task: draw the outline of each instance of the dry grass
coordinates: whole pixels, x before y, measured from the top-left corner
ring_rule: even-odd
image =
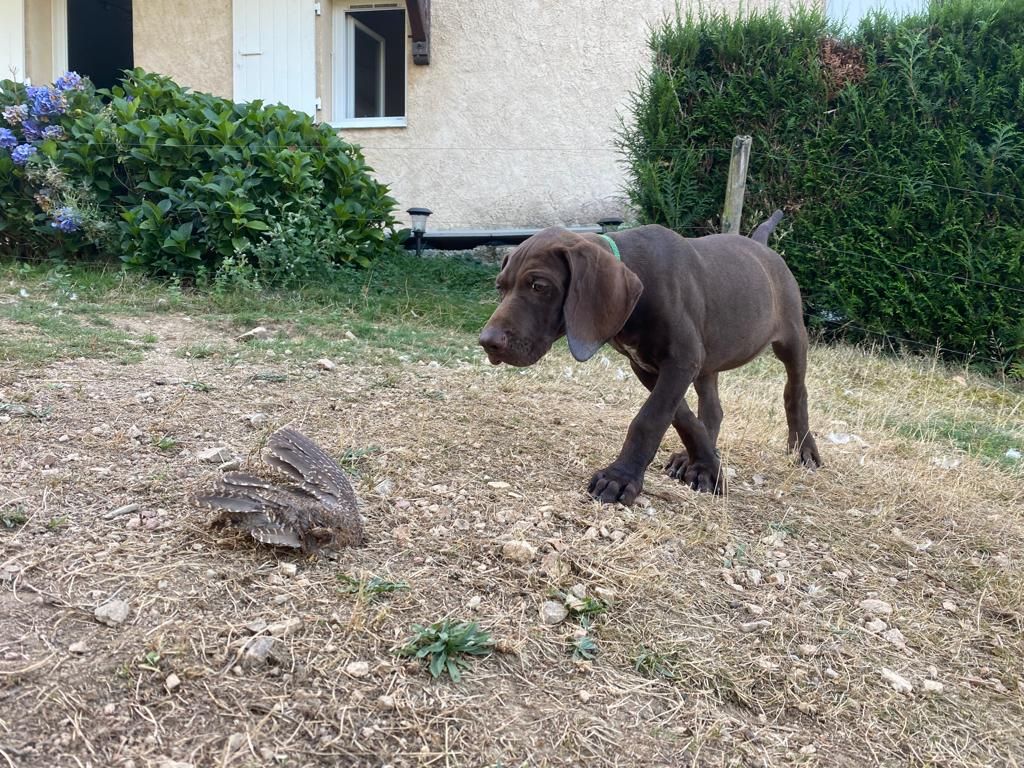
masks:
[[[579,367],[561,350],[531,370],[366,363],[320,372],[304,359],[182,358],[175,353],[198,342],[231,346],[230,337],[179,316],[168,315],[133,325],[157,337],[134,366],[73,359],[36,370],[0,367],[0,400],[49,410],[47,419],[12,414],[0,426],[0,516],[20,510],[28,522],[0,532],[0,766],[334,766],[1017,765],[1024,750],[1024,579],[1024,493],[1019,469],[962,454],[944,437],[929,440],[905,428],[942,414],[953,422],[983,423],[1024,441],[1021,393],[919,362],[892,362],[850,349],[815,349],[811,369],[812,420],[827,467],[811,475],[785,457],[781,368],[767,358],[724,378],[723,456],[735,473],[727,499],[695,494],[650,469],[643,501],[631,509],[599,506],[582,493],[591,472],[612,459],[644,393],[613,355]],[[338,456],[350,450],[365,508],[369,546],[328,559],[306,560],[211,531],[187,498],[218,472],[195,458],[203,449],[224,444],[252,461],[267,433],[282,424],[295,424]],[[432,680],[421,667],[390,653],[416,624],[447,618],[478,620],[503,651],[475,662],[460,684]],[[546,627],[538,618],[542,601],[579,583],[610,602],[589,632],[599,647],[595,661],[573,661],[569,647],[579,620]],[[240,664],[241,648],[259,625],[292,620],[266,664]],[[411,589],[372,599],[346,590],[339,574],[407,582]],[[114,596],[131,604],[129,620],[116,629],[97,623],[93,610]],[[891,604],[885,631],[869,629],[860,602],[871,597]],[[512,539],[529,541],[539,552],[527,565],[503,559],[500,545]],[[881,674],[889,668],[912,683],[912,694],[897,693]],[[285,382],[252,380],[267,370],[289,375]],[[347,665],[367,661],[371,673],[355,678]],[[254,429],[242,416],[265,413],[268,422]],[[110,518],[106,513],[133,502],[139,510]],[[826,439],[829,432],[857,435],[841,445]],[[925,692],[924,680],[941,681],[942,693]]]

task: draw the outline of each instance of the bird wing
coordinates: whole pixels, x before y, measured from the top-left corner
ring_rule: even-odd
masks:
[[[268,455],[265,459],[269,465],[298,481],[302,488],[325,504],[356,510],[357,501],[349,480],[339,465],[322,448],[300,432],[291,428],[282,428],[268,438]]]

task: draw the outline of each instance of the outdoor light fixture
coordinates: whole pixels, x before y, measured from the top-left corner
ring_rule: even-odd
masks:
[[[427,219],[432,213],[431,209],[419,207],[414,207],[406,210],[411,220],[411,225],[413,233],[416,239],[416,255],[420,256],[422,248],[422,241],[426,228],[426,223]]]
[[[623,219],[618,217],[608,217],[597,220],[597,224],[602,227],[602,232],[614,231],[623,224]]]

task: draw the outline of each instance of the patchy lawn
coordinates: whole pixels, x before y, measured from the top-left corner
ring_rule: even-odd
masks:
[[[572,362],[563,345],[533,369],[491,368],[476,350],[472,329],[489,313],[487,269],[435,273],[429,301],[422,283],[366,280],[351,300],[203,296],[106,275],[91,285],[65,273],[46,274],[0,270],[0,766],[421,766],[1016,765],[1024,751],[1024,461],[1024,400],[1020,390],[922,360],[895,361],[850,348],[815,348],[810,367],[811,418],[827,467],[809,474],[786,457],[781,366],[768,356],[723,377],[723,456],[733,475],[726,499],[695,494],[650,468],[642,501],[632,508],[601,507],[582,493],[592,471],[612,461],[645,392],[608,349],[584,366]],[[197,455],[222,445],[253,467],[267,433],[285,424],[298,426],[344,463],[364,503],[368,546],[310,560],[207,527],[209,516],[188,501],[220,471]],[[493,655],[471,658],[460,683],[431,678],[424,663],[393,654],[420,626],[445,619],[476,621],[497,643]],[[128,603],[127,619],[100,624],[95,611],[115,600]],[[259,323],[272,338],[242,343],[238,334]],[[264,658],[251,652],[254,637],[273,637]],[[676,447],[670,435],[658,461]]]

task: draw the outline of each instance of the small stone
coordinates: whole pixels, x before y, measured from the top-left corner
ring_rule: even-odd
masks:
[[[780,559],[776,564],[777,568],[783,569],[791,567],[791,562],[787,559]]]
[[[762,575],[761,571],[755,568],[746,569],[745,575],[747,582],[752,585],[759,585],[762,581]]]
[[[511,487],[509,483],[501,481],[491,481],[486,484],[491,488],[500,490],[503,489],[507,489]]]
[[[868,615],[887,616],[892,613],[892,607],[888,602],[878,599],[864,599],[859,603],[859,607]]]
[[[395,710],[397,707],[395,698],[393,696],[384,694],[380,696],[377,700],[378,705],[383,709],[390,710]]]
[[[112,715],[116,714],[117,710],[117,705],[111,702],[105,705],[102,710],[105,715]]]
[[[471,598],[467,603],[466,608],[472,611],[476,611],[480,606],[482,602],[482,598],[479,594]]]
[[[797,649],[800,656],[806,658],[812,657],[816,655],[818,650],[817,646],[810,644],[800,644]]]
[[[897,693],[908,694],[913,691],[913,686],[911,682],[897,673],[887,668],[882,668],[880,672],[881,676]]]
[[[258,634],[264,631],[268,627],[268,622],[262,619],[258,619],[248,623],[245,628],[253,634]]]
[[[786,576],[784,573],[778,572],[771,575],[771,581],[776,587],[781,588],[785,587],[786,581]]]
[[[762,606],[756,604],[750,603],[745,603],[743,607],[745,612],[749,615],[754,616],[758,616],[763,614],[764,610]]]
[[[265,340],[269,339],[271,335],[269,330],[262,326],[257,326],[244,333],[237,337],[237,340],[243,342],[249,342],[255,340]]]
[[[286,577],[293,577],[297,575],[298,567],[295,563],[289,562],[280,562],[278,568],[279,572]]]
[[[905,638],[902,633],[898,628],[891,628],[881,633],[882,638],[891,643],[900,649],[906,649],[906,643]]]
[[[924,692],[931,694],[941,694],[944,689],[944,684],[936,680],[928,679],[922,680],[922,688]]]
[[[96,620],[105,625],[113,627],[120,625],[127,619],[130,612],[129,604],[125,600],[115,599],[107,602],[97,608],[94,613]]]
[[[138,441],[143,439],[145,437],[146,433],[137,426],[133,424],[128,430],[127,434],[130,439]]]
[[[523,564],[528,563],[533,560],[537,552],[536,547],[524,540],[513,540],[505,543],[502,547],[502,556],[507,560],[514,562]]]
[[[111,428],[109,424],[104,423],[94,427],[90,430],[91,434],[97,436],[103,436],[107,435],[111,432]]]
[[[355,661],[348,664],[345,669],[346,672],[349,676],[359,678],[367,677],[370,673],[370,664],[366,661]]]
[[[1004,454],[1006,458],[1016,461],[1022,458],[1022,454],[1020,450],[1014,448],[1010,448]]]
[[[231,452],[227,447],[222,446],[218,446],[201,451],[198,455],[198,459],[202,462],[207,463],[221,464],[229,461],[234,458]]]
[[[558,552],[554,551],[550,551],[543,555],[541,559],[540,566],[541,570],[550,577],[552,581],[556,581],[570,574],[570,568],[562,559]]]
[[[334,362],[327,358],[322,358],[317,360],[315,364],[317,368],[325,371],[329,371],[334,370],[336,366]]]
[[[545,601],[541,607],[540,615],[543,623],[549,625],[557,625],[566,619],[569,612],[565,605],[556,601]]]
[[[581,690],[578,694],[580,701],[585,704],[589,702],[592,698],[592,694],[585,690]]]
[[[569,594],[581,600],[585,599],[587,595],[587,589],[586,584],[578,583],[569,588]]]
[[[172,673],[166,677],[164,684],[166,688],[169,692],[173,692],[182,685],[180,679],[176,674]]]
[[[257,428],[261,427],[268,422],[268,418],[266,414],[257,412],[247,414],[242,417],[242,421],[248,424],[250,427]]]
[[[942,602],[942,609],[950,613],[956,613],[958,610],[958,606],[952,601],[947,600]]]
[[[888,626],[884,620],[877,618],[873,618],[866,622],[865,623],[865,627],[869,632],[876,633],[880,633],[886,630]]]
[[[89,651],[89,647],[85,641],[78,641],[69,645],[69,652],[77,654],[84,654]]]
[[[773,625],[769,620],[758,620],[756,621],[741,623],[739,627],[742,633],[749,633],[762,632]]]
[[[136,392],[135,397],[136,401],[141,404],[146,404],[155,403],[155,398],[152,392],[144,391],[142,392]]]
[[[615,591],[613,589],[605,587],[596,587],[594,590],[595,597],[607,606],[611,606],[614,602],[616,597]]]
[[[286,636],[302,626],[303,622],[301,618],[294,617],[286,620],[268,625],[267,632],[271,635],[278,637]]]
[[[276,643],[276,638],[262,635],[251,638],[246,644],[242,659],[242,663],[246,666],[255,666],[266,662],[270,656]]]

